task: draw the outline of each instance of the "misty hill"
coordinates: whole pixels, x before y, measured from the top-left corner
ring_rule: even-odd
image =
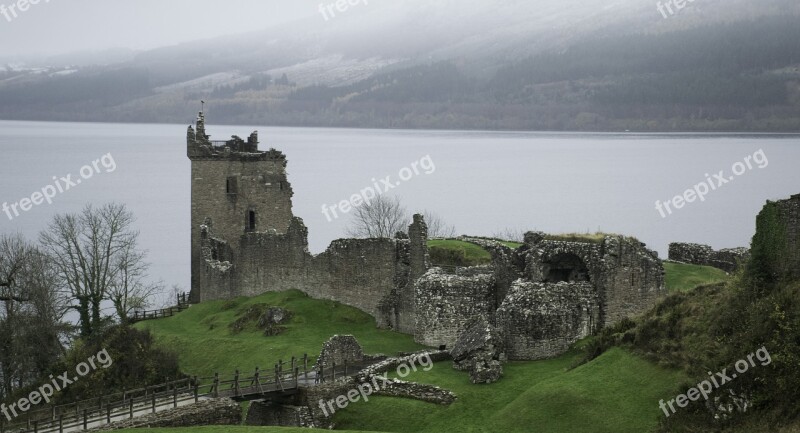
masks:
[[[84,56],[61,56],[37,65],[0,67],[0,119],[189,123],[200,99],[205,99],[216,122],[279,125],[419,128],[591,130],[683,130],[800,131],[800,5],[792,0],[768,0],[756,4],[741,0],[695,0],[674,16],[664,18],[653,3],[630,0],[588,1],[487,1],[476,4],[417,0],[384,4],[358,5],[326,22],[321,16],[255,33],[205,40],[138,53],[108,56],[93,65]]]

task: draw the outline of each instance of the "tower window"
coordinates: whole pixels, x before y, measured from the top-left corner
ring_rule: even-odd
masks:
[[[255,231],[256,229],[256,216],[255,211],[251,210],[250,210],[247,215],[247,231]]]
[[[229,194],[233,195],[238,194],[238,181],[237,177],[228,177],[226,181],[226,193]]]

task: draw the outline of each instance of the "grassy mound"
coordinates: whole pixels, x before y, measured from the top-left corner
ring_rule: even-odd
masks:
[[[702,285],[714,284],[727,281],[729,277],[727,273],[717,268],[671,262],[664,262],[664,266],[666,273],[666,284],[667,288],[670,293],[679,292],[686,292]]]
[[[398,351],[418,350],[423,347],[413,342],[413,337],[377,328],[373,318],[360,310],[331,301],[315,300],[298,291],[289,292],[269,293],[253,298],[240,298],[228,301],[215,301],[202,303],[169,318],[137,323],[137,328],[150,330],[156,337],[158,344],[178,352],[181,369],[188,374],[202,376],[211,375],[215,372],[230,373],[236,370],[251,371],[257,366],[263,369],[269,368],[280,359],[288,360],[293,356],[302,357],[305,352],[311,357],[317,357],[323,342],[335,334],[353,334],[369,353],[394,353]],[[248,327],[237,333],[230,329],[231,324],[245,316],[253,308],[264,304],[283,308],[292,313],[292,317],[282,326],[284,330],[277,336],[264,336],[264,331],[253,327]]]

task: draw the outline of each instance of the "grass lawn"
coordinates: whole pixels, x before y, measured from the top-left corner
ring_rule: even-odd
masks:
[[[685,292],[693,289],[698,286],[712,284],[726,281],[730,278],[727,273],[719,269],[711,267],[677,263],[671,262],[664,262],[664,266],[666,273],[666,284],[667,288],[670,293],[679,292]]]
[[[210,433],[307,433],[315,431],[324,431],[315,429],[299,428],[267,427],[239,426],[208,426],[206,427],[174,428],[155,428],[118,430],[117,433]],[[358,432],[361,433],[370,433],[368,432]]]
[[[491,262],[491,256],[488,251],[477,245],[468,242],[457,240],[429,240],[428,245],[431,250],[432,261],[439,256],[436,250],[447,250],[459,253],[463,253],[463,256],[459,259],[465,263],[435,263],[437,264],[465,266],[463,265],[476,265],[487,264]]]
[[[331,301],[315,300],[298,291],[289,292],[269,293],[253,298],[240,298],[229,301],[213,301],[196,305],[170,318],[140,322],[134,326],[141,329],[149,329],[156,337],[159,344],[177,352],[182,370],[189,375],[208,376],[216,372],[228,374],[236,370],[251,371],[257,366],[263,369],[270,369],[279,359],[288,360],[293,356],[302,357],[305,352],[314,359],[319,354],[323,342],[335,334],[354,334],[367,352],[393,354],[399,351],[418,350],[425,347],[413,342],[413,336],[377,329],[373,318],[360,310]],[[246,330],[234,336],[228,327],[247,307],[260,303],[282,307],[294,313],[286,331],[278,336],[266,337],[256,330]]]
[[[617,433],[622,432],[639,433],[651,431],[657,426],[661,412],[657,404],[660,399],[674,396],[677,384],[684,379],[682,373],[658,367],[621,349],[614,348],[591,362],[572,370],[566,370],[580,355],[574,351],[555,359],[532,362],[513,362],[506,365],[504,378],[492,385],[471,385],[467,373],[455,371],[449,362],[437,363],[430,372],[418,371],[407,379],[437,385],[451,390],[458,395],[458,400],[450,406],[439,406],[417,401],[387,397],[376,397],[367,402],[356,402],[334,416],[339,428],[355,430],[375,430],[395,432],[518,432],[561,433],[568,432]]]

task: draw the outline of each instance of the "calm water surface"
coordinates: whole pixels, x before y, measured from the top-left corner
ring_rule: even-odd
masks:
[[[746,246],[754,232],[754,217],[766,201],[800,193],[800,135],[606,134],[459,132],[405,131],[214,126],[207,127],[213,139],[223,140],[234,134],[244,136],[258,128],[263,150],[273,146],[287,154],[289,177],[294,189],[294,214],[306,220],[312,252],[322,252],[331,241],[344,235],[348,217],[329,222],[320,210],[323,204],[333,205],[389,175],[395,184],[400,170],[428,155],[435,165],[434,173],[415,176],[392,190],[412,210],[431,209],[456,226],[459,233],[489,235],[505,228],[522,228],[553,232],[615,232],[636,236],[665,257],[669,241],[689,241],[709,244],[716,248]],[[0,202],[14,203],[53,182],[53,176],[72,174],[75,180],[81,167],[110,152],[118,169],[108,174],[101,164],[99,173],[55,198],[52,204],[38,206],[12,220],[0,212],[0,233],[19,232],[34,238],[57,213],[76,212],[88,203],[123,202],[136,214],[141,246],[149,251],[152,277],[189,288],[190,166],[185,147],[186,125],[136,125],[0,121],[0,147],[2,155]],[[764,169],[751,160],[752,169],[707,195],[705,202],[693,202],[664,219],[655,208],[656,200],[666,201],[724,169],[726,179],[732,176],[732,165],[761,150],[767,159]]]

